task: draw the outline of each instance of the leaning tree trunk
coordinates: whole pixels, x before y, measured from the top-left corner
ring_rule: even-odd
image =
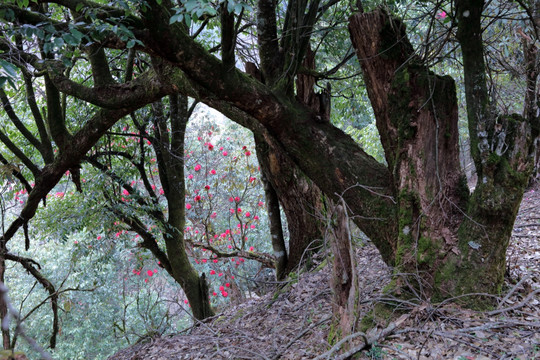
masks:
[[[466,293],[479,292],[497,293],[503,281],[505,252],[527,175],[517,173],[524,155],[518,155],[523,147],[516,142],[511,142],[507,151],[499,155],[493,154],[489,160],[493,176],[487,181],[479,177],[479,184],[471,197],[459,164],[457,100],[453,78],[434,75],[415,55],[406,35],[403,23],[380,10],[370,13],[353,15],[350,20],[349,30],[361,65],[389,168],[392,172],[396,190],[399,224],[395,257],[396,273],[413,274],[409,279],[398,278],[396,285],[402,289],[405,283],[422,292],[424,296],[439,299]],[[514,139],[525,131],[519,117],[507,117],[499,121],[500,130]]]

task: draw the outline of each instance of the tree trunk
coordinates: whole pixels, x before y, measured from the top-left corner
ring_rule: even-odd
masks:
[[[188,299],[195,319],[201,320],[214,315],[210,303],[208,289],[205,274],[199,277],[198,273],[193,267],[186,252],[184,236],[185,216],[184,152],[184,136],[189,117],[187,96],[170,95],[170,110],[171,128],[170,135],[164,120],[161,102],[155,104],[153,110],[159,142],[156,146],[156,150],[160,172],[160,179],[167,199],[169,216],[164,228],[169,230],[164,235],[168,258],[170,263],[174,279],[180,284]]]
[[[498,172],[489,182],[480,182],[471,198],[459,162],[457,101],[453,78],[436,76],[414,56],[412,47],[407,39],[404,26],[399,20],[389,17],[383,10],[370,13],[353,15],[350,20],[350,33],[359,58],[387,160],[398,195],[397,200],[399,223],[395,260],[396,273],[413,274],[411,279],[397,279],[397,288],[412,284],[415,292],[434,299],[441,299],[465,293],[480,292],[498,293],[503,280],[505,252],[527,175],[518,173],[516,167],[526,168],[523,156],[510,163],[503,158],[522,149],[522,145],[512,143],[505,156],[492,156],[492,172]],[[518,134],[526,136],[525,125],[516,116],[498,120],[500,129],[514,138]]]
[[[259,161],[266,178],[276,192],[277,196],[286,216],[289,233],[289,249],[285,272],[287,273],[298,267],[302,261],[308,260],[311,253],[321,244],[325,226],[321,220],[323,205],[323,195],[320,189],[302,173],[286,154],[281,151],[276,143],[269,143],[260,136],[255,136]]]
[[[345,203],[341,200],[330,212],[330,216],[329,240],[334,258],[333,261],[331,284],[334,298],[333,305],[334,326],[335,332],[334,340],[343,338],[351,334],[356,328],[358,317],[357,311],[358,301],[358,283],[356,271],[356,265],[354,253],[352,246],[348,217]]]
[[[254,134],[258,160],[262,169],[261,173],[262,175],[261,179],[263,183],[264,187],[270,232],[272,246],[275,258],[275,278],[279,281],[283,280],[287,274],[287,265],[288,261],[287,250],[284,237],[278,196],[273,186],[267,178],[264,163],[266,157],[265,152],[268,152],[268,144],[256,134]]]
[[[7,307],[6,300],[4,295],[0,295],[0,323],[4,325],[4,320],[7,314]],[[9,329],[4,330],[2,327],[2,336],[3,350],[7,350],[11,348],[10,343],[10,336]],[[4,257],[0,253],[0,283],[5,286],[4,279],[5,281],[5,261]],[[4,249],[1,251],[5,251],[5,247]]]
[[[301,171],[285,152],[280,144],[268,133],[262,134],[257,132],[256,128],[252,128],[257,148],[257,154],[260,165],[266,179],[271,187],[275,192],[279,200],[278,206],[267,210],[276,218],[271,226],[276,228],[272,231],[272,240],[277,259],[276,278],[281,279],[288,273],[296,268],[304,261],[309,260],[311,253],[320,247],[324,232],[324,225],[321,218],[323,206],[323,192],[306,176]],[[277,224],[279,216],[279,204],[281,204],[287,219],[289,234],[289,252],[284,259],[281,255],[279,235],[277,227],[281,225],[281,221]],[[313,95],[314,80],[310,82],[303,80],[304,86],[297,82],[297,88],[301,98],[309,100],[310,96],[318,99],[318,94]],[[254,64],[248,63],[245,70],[253,77],[263,80],[258,70]],[[310,53],[307,57],[312,69],[314,64],[314,54]],[[329,106],[326,118],[329,122]],[[269,207],[271,202],[267,201]]]

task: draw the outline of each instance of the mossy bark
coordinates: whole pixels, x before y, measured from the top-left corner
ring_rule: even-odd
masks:
[[[506,250],[523,191],[530,172],[527,157],[530,135],[527,124],[518,116],[510,116],[488,121],[481,126],[490,126],[490,132],[476,131],[470,136],[491,136],[491,142],[481,155],[476,150],[476,165],[481,167],[479,184],[471,197],[459,164],[457,101],[453,78],[434,75],[414,54],[412,47],[408,41],[403,23],[381,11],[365,14],[357,14],[350,19],[351,36],[359,58],[384,149],[396,190],[399,223],[396,235],[395,274],[411,274],[398,277],[394,283],[394,291],[403,294],[406,286],[415,294],[438,300],[471,292],[497,293],[501,288],[505,266]],[[487,107],[481,96],[474,108],[487,116]],[[477,74],[467,79],[481,79],[480,69],[476,66],[472,70]],[[471,120],[476,124],[480,123],[478,118]]]

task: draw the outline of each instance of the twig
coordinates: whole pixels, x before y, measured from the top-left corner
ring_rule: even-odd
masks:
[[[524,300],[510,307],[501,309],[494,310],[487,313],[489,315],[494,315],[519,309],[520,308],[526,305],[527,302],[533,297],[538,294],[540,294],[540,289],[537,289],[529,294]]]
[[[528,274],[520,280],[508,293],[500,302],[498,308],[499,310],[503,304],[508,300],[519,287],[523,282],[527,280],[531,276]]]

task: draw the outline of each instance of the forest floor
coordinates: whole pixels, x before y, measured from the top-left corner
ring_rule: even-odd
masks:
[[[540,185],[525,193],[515,226],[507,258],[508,271],[503,295],[497,299],[498,306],[487,312],[467,310],[450,301],[443,304],[433,304],[426,300],[407,304],[410,310],[397,321],[373,329],[365,335],[370,339],[379,339],[373,345],[354,356],[359,359],[445,359],[468,360],[503,359],[540,359]],[[252,298],[228,308],[210,320],[176,335],[154,338],[120,351],[108,360],[234,359],[342,359],[343,349],[328,344],[332,310],[332,296],[329,285],[330,269],[322,262],[319,270],[302,274],[279,291],[269,293],[259,298]],[[360,284],[360,314],[367,314],[382,297],[381,290],[390,278],[390,269],[385,266],[373,245],[369,242],[356,248],[358,277]],[[362,334],[358,333],[351,340],[350,348],[364,342]]]

